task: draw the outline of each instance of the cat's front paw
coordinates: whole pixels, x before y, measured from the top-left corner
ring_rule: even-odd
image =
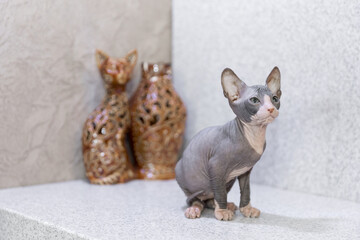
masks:
[[[233,217],[235,213],[235,210],[231,207],[233,207],[230,202],[227,206],[227,209],[220,209],[219,206],[215,200],[215,209],[214,211],[216,219],[221,220],[227,221],[232,220]],[[229,209],[229,205],[231,208],[233,209]]]
[[[215,215],[216,219],[221,220],[227,221],[232,220],[233,216],[234,216],[234,212],[232,210],[226,209],[215,209]]]
[[[247,206],[240,208],[240,212],[244,215],[242,216],[248,217],[252,217],[256,218],[260,216],[260,210],[251,206],[250,202]]]

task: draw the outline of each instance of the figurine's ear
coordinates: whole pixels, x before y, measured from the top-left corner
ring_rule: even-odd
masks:
[[[280,98],[282,93],[281,90],[281,77],[280,72],[278,68],[279,67],[274,67],[273,69],[267,78],[266,83],[266,85],[270,90],[273,94]]]
[[[221,82],[224,94],[224,96],[230,100],[232,102],[240,98],[240,94],[244,88],[245,89],[247,87],[245,83],[239,79],[233,71],[229,68],[225,68],[222,73],[221,78]]]
[[[97,49],[95,54],[96,62],[99,69],[105,61],[110,57],[102,51]]]
[[[125,56],[126,61],[129,63],[129,66],[131,72],[132,70],[136,64],[138,58],[138,54],[136,49],[135,49],[131,51]]]

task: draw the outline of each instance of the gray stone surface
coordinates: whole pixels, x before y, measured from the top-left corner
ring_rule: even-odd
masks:
[[[23,215],[20,213],[16,213],[8,209],[0,209],[0,239],[4,240],[11,239],[17,240],[21,239],[32,240],[44,239],[61,240],[86,239],[89,239],[74,232],[69,232],[65,229],[58,226],[55,226],[48,222],[42,222]]]
[[[274,66],[278,65],[282,74],[282,93],[280,115],[276,121],[268,127],[267,149],[253,172],[253,180],[258,183],[289,189],[351,200],[360,202],[360,130],[358,126],[360,115],[360,44],[360,6],[357,0],[321,1],[288,1],[284,0],[266,1],[242,1],[233,0],[227,1],[213,0],[207,1],[173,0],[173,67],[175,87],[187,105],[188,111],[186,137],[187,141],[198,131],[208,126],[222,124],[234,117],[222,93],[220,82],[221,71],[226,67],[230,67],[249,85],[264,83],[267,76]]]
[[[128,0],[109,1],[87,0],[74,1],[70,0],[50,2],[46,0],[33,1],[19,0],[0,0],[0,162],[0,188],[85,178],[81,149],[81,136],[83,124],[87,116],[100,102],[104,94],[102,80],[96,66],[94,54],[97,47],[114,57],[121,57],[134,48],[138,48],[139,58],[138,63],[134,70],[134,76],[128,87],[128,94],[132,93],[140,80],[140,61],[170,61],[171,13],[171,0]]]
[[[103,186],[91,185],[84,181],[79,180],[66,182],[0,190],[0,238],[5,240],[16,239],[328,239],[355,239],[360,238],[360,204],[352,202],[305,194],[281,190],[259,185],[252,185],[252,204],[262,210],[262,214],[259,219],[252,219],[244,218],[237,212],[234,220],[229,222],[218,221],[214,218],[213,211],[207,209],[200,219],[191,220],[184,217],[185,201],[184,195],[174,180],[164,181],[134,181],[123,185]],[[236,185],[230,193],[228,199],[238,204],[239,200],[239,191]]]

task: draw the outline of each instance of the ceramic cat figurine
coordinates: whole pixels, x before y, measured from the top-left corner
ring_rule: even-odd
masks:
[[[190,142],[176,166],[176,178],[178,183],[187,196],[188,207],[185,212],[186,218],[199,218],[205,206],[214,209],[215,217],[219,220],[231,220],[237,208],[233,203],[227,202],[227,195],[234,183],[238,178],[241,192],[240,205],[240,212],[247,217],[259,217],[260,211],[250,205],[250,190],[249,177],[253,167],[263,154],[266,145],[265,138],[267,125],[273,121],[279,114],[281,92],[280,87],[280,71],[276,66],[267,78],[265,86],[260,85],[248,86],[236,76],[232,70],[227,68],[222,72],[221,81],[225,97],[228,99],[231,108],[237,117],[223,126],[209,127],[199,132]]]
[[[89,116],[84,125],[82,138],[84,162],[86,170],[86,175],[91,183],[96,184],[107,184],[122,183],[137,177],[130,161],[128,155],[125,145],[126,134],[130,126],[130,118],[127,95],[125,89],[126,84],[130,79],[131,74],[137,60],[137,50],[130,51],[124,58],[117,59],[112,58],[100,50],[96,50],[96,62],[104,82],[106,94],[102,102]]]

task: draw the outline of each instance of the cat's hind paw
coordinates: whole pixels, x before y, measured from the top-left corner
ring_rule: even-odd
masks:
[[[234,203],[230,202],[228,202],[227,205],[227,209],[228,209],[234,212],[235,214],[235,212],[238,208],[237,207]]]
[[[251,206],[250,202],[247,206],[240,208],[240,212],[246,217],[257,218],[260,216],[260,210]]]
[[[185,210],[185,216],[190,219],[192,219],[199,218],[201,215],[201,211],[202,211],[200,207],[195,205],[190,207]]]

